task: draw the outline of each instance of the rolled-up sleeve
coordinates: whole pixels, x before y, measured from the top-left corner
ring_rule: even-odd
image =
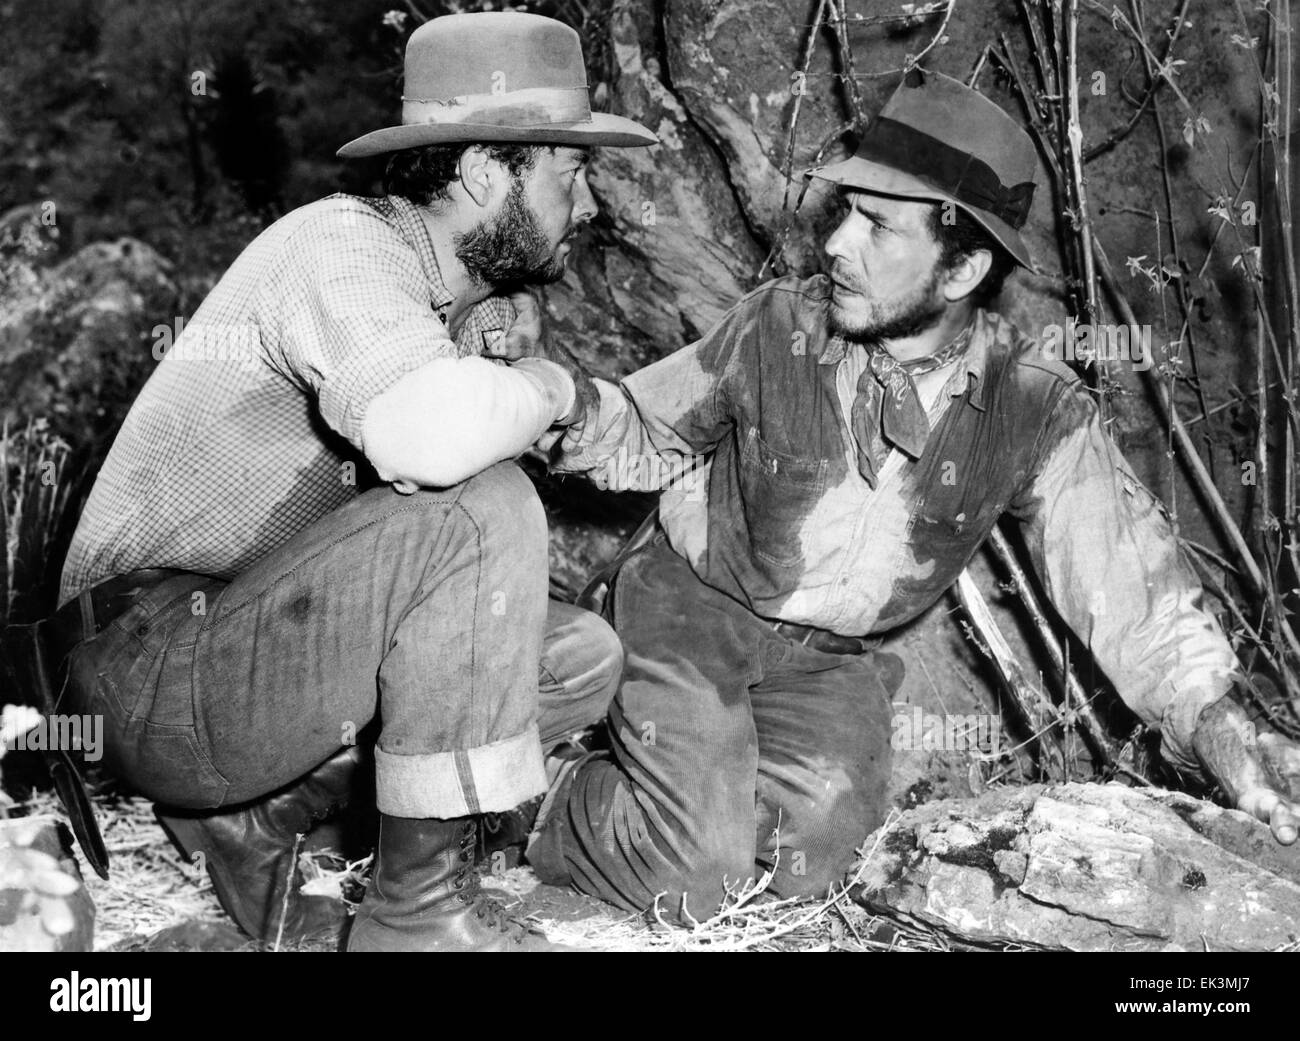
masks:
[[[1228,692],[1239,672],[1238,662],[1216,619],[1202,607],[1202,588],[1159,501],[1142,485],[1103,428],[1097,408],[1081,389],[1067,389],[1045,434],[1037,470],[1025,495],[1012,508],[1022,525],[1031,555],[1048,593],[1060,613],[1088,647],[1127,705],[1148,725],[1161,730],[1163,754],[1180,768],[1201,771],[1191,741],[1199,713]]]
[[[367,208],[358,206],[345,212],[328,212],[298,231],[288,253],[301,270],[292,299],[267,302],[278,324],[275,361],[289,377],[316,394],[321,415],[328,425],[361,449],[361,430],[368,404],[404,376],[435,358],[460,356],[461,352],[431,307],[428,285],[415,252],[382,217]]]

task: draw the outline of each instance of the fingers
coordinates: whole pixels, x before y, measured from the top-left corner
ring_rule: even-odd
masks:
[[[1271,788],[1255,787],[1244,793],[1238,801],[1238,808],[1268,824],[1276,840],[1281,844],[1288,845],[1295,843],[1300,833],[1300,807],[1286,800]]]
[[[515,325],[509,330],[485,346],[482,353],[484,357],[509,361],[513,361],[525,356],[530,352],[530,337],[519,330]]]
[[[541,307],[536,297],[526,289],[508,294],[508,298],[517,313],[509,329],[484,353],[508,360],[515,360],[526,355],[536,353],[543,337],[543,324]]]
[[[498,338],[489,351],[484,352],[490,356],[510,361],[515,361],[532,354],[532,342],[529,337],[512,328],[509,332]]]
[[[1267,732],[1258,736],[1258,746],[1262,755],[1277,772],[1292,785],[1292,797],[1296,797],[1300,792],[1300,746],[1279,734]]]
[[[516,322],[527,322],[535,320],[540,316],[540,307],[536,298],[533,293],[527,290],[519,290],[508,294],[508,298],[518,315]]]
[[[1279,843],[1289,845],[1295,843],[1300,833],[1300,807],[1283,799],[1279,799],[1270,816],[1269,822],[1271,831]]]

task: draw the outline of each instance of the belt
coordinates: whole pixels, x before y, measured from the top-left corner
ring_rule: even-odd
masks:
[[[879,646],[882,641],[878,638],[869,638],[847,637],[820,628],[793,623],[777,621],[770,624],[774,631],[794,641],[825,653],[858,655],[872,650]]]
[[[133,571],[104,581],[84,591],[57,611],[43,623],[45,641],[51,655],[60,663],[79,644],[92,638],[132,607],[139,597],[164,580],[187,572],[174,569],[154,568]]]

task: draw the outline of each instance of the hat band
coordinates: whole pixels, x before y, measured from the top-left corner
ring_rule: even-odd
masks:
[[[1034,187],[1033,180],[1005,187],[998,175],[987,163],[924,132],[892,119],[877,117],[870,125],[858,148],[857,157],[883,164],[921,179],[970,207],[989,213],[1018,230],[1028,218]]]
[[[588,88],[584,85],[570,88],[527,88],[497,93],[462,95],[443,100],[402,96],[402,124],[484,124],[522,129],[537,126],[591,122],[591,115]]]

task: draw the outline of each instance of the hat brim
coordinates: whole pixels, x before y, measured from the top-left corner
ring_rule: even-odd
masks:
[[[994,215],[973,207],[918,177],[873,161],[854,156],[839,162],[805,171],[804,177],[813,177],[844,186],[899,198],[951,202],[968,214],[990,233],[1020,265],[1032,270],[1030,254],[1018,230]]]
[[[394,126],[374,131],[347,143],[336,154],[342,158],[359,158],[428,145],[459,142],[528,143],[582,147],[642,147],[660,143],[657,136],[647,128],[627,118],[607,113],[593,113],[589,122],[556,124],[543,127],[517,128],[486,124],[440,124],[428,123]]]

